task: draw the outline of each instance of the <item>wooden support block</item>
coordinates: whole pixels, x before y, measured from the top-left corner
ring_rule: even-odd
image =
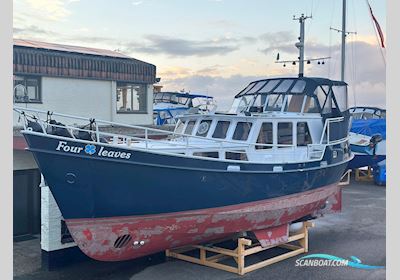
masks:
[[[286,259],[303,253],[308,252],[308,229],[314,226],[314,222],[307,221],[303,223],[301,230],[288,237],[288,241],[285,243],[278,244],[265,248],[260,245],[259,242],[253,243],[252,240],[243,237],[237,239],[237,246],[234,250],[212,245],[205,246],[201,245],[195,245],[176,249],[166,250],[166,254],[167,256],[194,263],[234,273],[241,275]],[[245,259],[248,256],[270,249],[276,247],[280,247],[290,250],[290,251],[274,257],[263,260],[255,264],[246,266]],[[199,257],[188,256],[186,253],[194,250],[199,250]],[[235,266],[221,263],[221,260],[233,259]],[[216,253],[216,254],[207,258],[207,252]],[[300,246],[289,243],[299,241]]]
[[[356,169],[355,172],[355,180],[358,181],[371,181],[373,180],[372,167],[370,166],[368,166],[367,170],[361,169]]]

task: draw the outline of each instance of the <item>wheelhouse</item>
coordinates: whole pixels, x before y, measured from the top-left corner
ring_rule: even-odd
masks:
[[[343,112],[348,111],[347,90],[347,85],[345,82],[337,81],[321,78],[297,77],[295,78],[278,78],[261,80],[253,82],[236,95],[230,113],[256,113],[275,112],[298,113],[315,113],[326,116],[341,116]]]

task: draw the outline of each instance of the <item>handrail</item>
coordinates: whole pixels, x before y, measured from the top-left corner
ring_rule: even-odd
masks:
[[[96,119],[94,123],[95,125],[95,130],[86,129],[68,125],[63,125],[51,124],[39,116],[44,113],[47,116],[49,112],[35,109],[14,107],[14,111],[18,112],[26,118],[25,111],[35,113],[35,118],[39,123],[44,133],[48,134],[47,129],[51,127],[67,129],[73,138],[77,139],[73,131],[84,131],[95,135],[95,142],[100,143],[101,137],[108,137],[114,141],[117,139],[122,139],[122,144],[126,144],[129,147],[133,141],[144,141],[144,147],[134,146],[138,149],[154,149],[154,147],[149,147],[149,143],[166,144],[172,148],[185,149],[185,155],[190,155],[190,152],[197,152],[194,150],[201,149],[206,152],[213,149],[217,149],[221,153],[232,152],[240,154],[247,154],[254,151],[248,149],[257,147],[276,148],[290,148],[294,149],[298,146],[291,144],[275,144],[251,143],[240,141],[234,141],[214,138],[212,139],[195,135],[191,135],[158,129],[134,125],[122,124]],[[343,121],[345,117],[335,117],[337,118],[326,119],[323,129],[321,139],[319,143],[311,144],[307,145],[307,154],[306,156],[309,161],[314,161],[321,160],[325,153],[326,147],[347,141],[348,137],[332,141],[328,138],[326,143],[323,143],[324,136],[329,133],[329,124]],[[125,135],[100,131],[99,124],[108,124],[112,126],[119,126],[141,130],[144,130],[144,136],[132,135]],[[167,135],[175,137],[167,140],[156,139],[150,139],[149,131],[156,132],[160,132]],[[59,113],[51,113],[52,116],[56,116],[93,122],[94,119],[67,115]],[[202,146],[196,145],[196,141],[188,141],[191,139],[202,139]],[[271,155],[275,157],[286,156],[284,152],[280,154],[275,151]],[[178,151],[163,151],[167,153],[176,154]],[[23,129],[27,129],[25,120]],[[212,144],[218,145],[213,148]],[[238,151],[243,149],[246,151]],[[194,149],[191,151],[188,149]]]

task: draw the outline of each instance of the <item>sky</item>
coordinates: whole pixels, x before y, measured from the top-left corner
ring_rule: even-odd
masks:
[[[334,0],[150,0],[14,0],[13,23],[14,38],[29,39],[48,42],[116,50],[130,56],[156,65],[163,90],[174,91],[182,90],[215,96],[219,110],[228,109],[235,95],[251,81],[275,76],[295,76],[298,72],[298,66],[275,63],[278,52],[281,60],[297,59],[298,51],[294,45],[299,35],[299,23],[292,18],[304,14],[313,17],[306,21],[306,45],[305,58],[332,57],[323,64],[312,63],[305,66],[305,75],[340,79],[340,33],[329,28],[341,29],[342,16],[342,0]],[[347,0],[347,31],[356,32],[347,35],[346,54],[346,81],[349,85],[349,105],[364,105],[386,107],[385,90],[385,50],[380,47],[367,5],[365,0]],[[368,0],[385,35],[386,27],[386,0]]]

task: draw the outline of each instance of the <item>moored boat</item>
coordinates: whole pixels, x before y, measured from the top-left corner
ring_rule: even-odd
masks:
[[[176,116],[185,114],[202,113],[214,112],[216,109],[216,105],[213,97],[207,95],[197,94],[193,94],[185,92],[156,92],[154,96],[153,102],[154,124],[159,125],[175,125],[177,120]]]

